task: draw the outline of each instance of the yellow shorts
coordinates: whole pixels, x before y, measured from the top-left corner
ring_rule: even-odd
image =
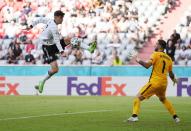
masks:
[[[155,95],[159,97],[165,97],[166,92],[167,82],[159,82],[151,81],[153,82],[148,82],[147,84],[143,86],[139,92],[139,94],[143,96],[143,97],[147,99],[153,95]]]

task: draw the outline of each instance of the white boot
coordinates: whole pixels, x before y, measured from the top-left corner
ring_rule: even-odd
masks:
[[[131,117],[126,120],[123,121],[125,122],[134,122],[138,121],[138,117]]]
[[[181,120],[177,117],[173,120],[177,123],[181,122],[179,121]]]

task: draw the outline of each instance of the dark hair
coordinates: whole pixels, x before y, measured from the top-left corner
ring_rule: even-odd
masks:
[[[164,49],[165,49],[167,44],[166,43],[164,40],[158,40],[159,45]]]
[[[62,12],[63,11],[58,10],[54,12],[54,16],[60,16],[62,17],[66,14]]]

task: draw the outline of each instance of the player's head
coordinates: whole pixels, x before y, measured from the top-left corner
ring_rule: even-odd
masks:
[[[56,24],[61,24],[63,20],[63,18],[65,14],[66,13],[61,12],[63,11],[58,10],[54,12],[54,19]]]
[[[155,51],[164,51],[164,50],[166,47],[166,42],[163,40],[158,40],[156,44]]]

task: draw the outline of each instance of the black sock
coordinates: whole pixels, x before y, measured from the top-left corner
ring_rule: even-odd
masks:
[[[174,119],[178,117],[176,114],[174,115],[173,116]]]
[[[137,114],[133,114],[132,117],[137,117]]]

